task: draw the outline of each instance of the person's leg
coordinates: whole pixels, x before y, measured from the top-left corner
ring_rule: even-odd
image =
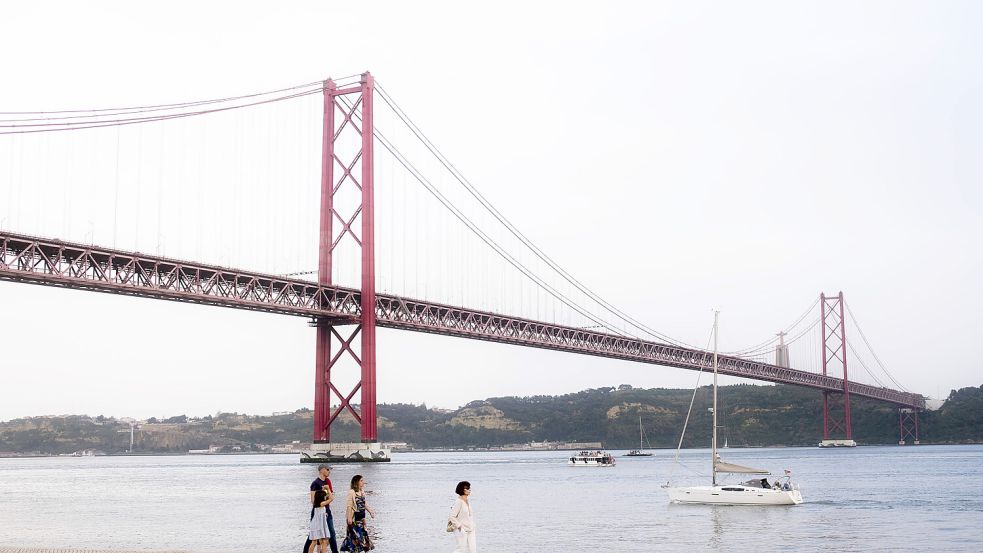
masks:
[[[308,535],[308,537],[303,548],[303,553],[310,553],[310,549],[312,545],[312,541]],[[310,514],[310,519],[313,519],[314,513],[314,508],[312,507]]]
[[[476,534],[473,532],[467,534],[468,540],[468,550],[466,550],[470,553],[476,553]]]
[[[466,533],[462,530],[455,531],[456,543],[455,553],[468,553],[468,539]]]
[[[332,515],[330,510],[326,509],[327,524],[329,532],[328,544],[330,547],[331,553],[338,553],[337,537]]]

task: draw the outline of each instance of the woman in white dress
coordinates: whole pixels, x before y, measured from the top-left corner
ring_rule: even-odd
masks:
[[[450,513],[449,520],[454,529],[454,534],[457,543],[454,553],[476,553],[476,545],[475,524],[473,511],[469,501],[469,497],[471,493],[471,486],[469,482],[463,481],[457,484],[455,491],[458,497]]]

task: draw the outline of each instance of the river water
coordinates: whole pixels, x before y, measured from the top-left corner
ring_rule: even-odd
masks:
[[[673,468],[673,451],[659,450],[650,458],[619,458],[615,468],[567,468],[565,452],[401,453],[389,464],[335,465],[331,478],[342,499],[352,474],[363,474],[377,518],[368,520],[379,552],[444,552],[454,548],[444,529],[458,480],[471,481],[479,551],[513,552],[634,551],[983,551],[983,446],[920,446],[820,450],[815,448],[724,449],[725,460],[780,472],[791,467],[806,501],[797,507],[722,507],[669,505],[661,486],[672,474],[679,483],[707,483],[697,472],[707,473],[709,451],[689,450],[681,454],[682,467]],[[316,475],[313,466],[299,464],[295,455],[189,456],[0,459],[0,547],[27,547],[160,550],[173,549],[206,552],[300,552],[308,528],[308,485]],[[344,512],[335,506],[335,521],[343,533]]]

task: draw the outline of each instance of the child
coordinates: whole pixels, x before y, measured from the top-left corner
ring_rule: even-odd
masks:
[[[327,553],[327,539],[330,535],[327,525],[327,520],[325,507],[328,505],[327,494],[324,490],[315,491],[314,498],[314,514],[310,522],[309,539],[317,544],[319,553]]]

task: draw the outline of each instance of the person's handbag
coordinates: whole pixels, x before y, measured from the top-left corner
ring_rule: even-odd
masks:
[[[451,533],[449,532],[454,532],[455,528],[453,523],[451,520],[447,520],[446,532]]]

